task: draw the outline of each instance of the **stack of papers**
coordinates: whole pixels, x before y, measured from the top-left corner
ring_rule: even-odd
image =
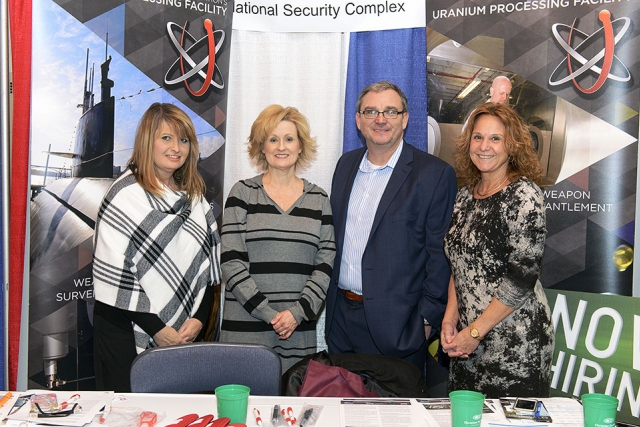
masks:
[[[30,390],[22,393],[16,393],[0,410],[0,417],[8,426],[18,426],[24,422],[35,424],[42,424],[64,426],[75,426],[79,427],[89,423],[113,400],[113,392],[75,392],[39,390]],[[44,415],[31,403],[35,396],[44,399],[57,399],[56,409],[46,408],[41,408]],[[75,411],[66,416],[47,416],[48,413],[72,409],[74,404],[77,404]]]

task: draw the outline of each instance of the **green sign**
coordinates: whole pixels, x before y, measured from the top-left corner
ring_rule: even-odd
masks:
[[[617,397],[620,402],[618,420],[636,424],[640,422],[640,299],[637,298],[545,289],[553,315],[553,320],[556,333],[556,340],[552,371],[551,396],[573,396],[578,397],[586,393],[603,393]]]

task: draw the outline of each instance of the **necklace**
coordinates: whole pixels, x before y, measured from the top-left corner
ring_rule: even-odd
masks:
[[[479,189],[480,183],[479,181],[477,188],[476,186],[476,192],[478,196],[483,197],[487,196],[487,195],[491,194],[500,188],[508,179],[508,174],[503,181],[495,187],[491,189],[484,193],[481,193]]]

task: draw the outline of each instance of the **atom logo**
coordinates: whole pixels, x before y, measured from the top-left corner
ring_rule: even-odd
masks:
[[[563,84],[571,80],[579,91],[586,94],[592,94],[599,90],[608,79],[620,82],[629,82],[631,77],[629,70],[614,54],[614,47],[622,38],[630,27],[630,19],[625,17],[611,21],[610,11],[604,10],[599,13],[598,17],[604,26],[589,35],[575,28],[575,19],[570,27],[563,24],[554,24],[551,29],[556,40],[567,54],[565,59],[554,69],[549,79],[549,86],[555,86]],[[602,35],[604,39],[604,48],[589,60],[583,56],[581,48],[589,45],[595,37]],[[589,70],[598,77],[591,87],[584,88],[575,80]],[[574,48],[570,45],[574,31],[585,39]],[[554,80],[556,73],[564,67],[565,62],[569,74],[565,77]],[[627,74],[622,76],[616,75],[611,72],[614,64],[616,65],[616,70],[623,70]],[[559,32],[558,28],[568,29],[568,34],[566,42]],[[614,37],[614,24],[620,22],[624,24]],[[582,65],[574,70],[572,64],[572,59]]]
[[[170,85],[178,84],[183,82],[190,93],[195,96],[202,96],[211,85],[219,89],[224,89],[224,83],[222,74],[215,60],[215,55],[221,47],[225,38],[225,34],[223,30],[214,31],[212,21],[206,18],[203,24],[207,34],[199,40],[192,36],[186,29],[186,24],[183,28],[172,22],[167,23],[167,32],[174,46],[179,53],[179,57],[169,68],[164,79],[165,84]],[[208,55],[197,64],[192,58],[191,54],[202,48],[202,46],[206,46]],[[202,77],[203,83],[200,89],[195,91],[190,87],[188,79],[196,75]],[[171,81],[170,76],[176,74],[178,66],[180,70],[181,76],[172,80]],[[185,39],[189,40],[191,44],[190,48],[185,49]],[[185,73],[185,61],[192,68]],[[219,41],[215,43],[215,33],[219,33]],[[176,28],[180,34],[180,41],[176,37]],[[219,78],[220,82],[216,81],[215,77]],[[204,70],[206,66],[206,73]]]

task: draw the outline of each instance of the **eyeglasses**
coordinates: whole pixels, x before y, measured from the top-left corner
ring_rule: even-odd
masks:
[[[399,114],[403,114],[407,111],[399,111],[395,109],[391,109],[382,111],[378,111],[374,109],[366,109],[358,112],[363,115],[367,119],[376,119],[380,113],[386,119],[393,119],[397,118]]]

